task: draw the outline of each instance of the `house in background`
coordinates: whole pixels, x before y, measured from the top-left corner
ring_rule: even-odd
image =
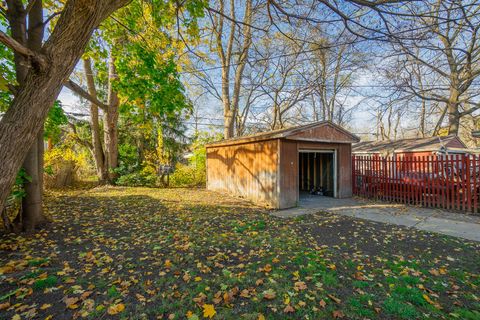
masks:
[[[438,136],[425,138],[418,138],[381,141],[364,141],[357,143],[352,146],[352,154],[359,156],[372,156],[376,155],[385,157],[386,156],[416,157],[437,155],[444,154],[468,154],[470,151],[458,136],[451,135],[442,137]]]

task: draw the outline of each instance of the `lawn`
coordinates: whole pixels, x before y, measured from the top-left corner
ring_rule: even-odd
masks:
[[[323,213],[292,219],[282,219],[270,216],[267,211],[239,200],[203,190],[127,188],[101,188],[88,191],[75,191],[49,194],[45,207],[53,222],[35,235],[4,235],[0,237],[0,319],[69,319],[73,318],[166,319],[288,319],[480,319],[480,244],[425,232]]]

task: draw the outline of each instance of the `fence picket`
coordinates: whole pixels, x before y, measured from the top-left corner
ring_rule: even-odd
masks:
[[[352,191],[356,195],[377,200],[396,202],[427,207],[433,207],[477,213],[479,212],[480,166],[480,157],[471,155],[452,155],[447,154],[432,156],[402,156],[394,155],[389,157],[373,156],[352,156]]]

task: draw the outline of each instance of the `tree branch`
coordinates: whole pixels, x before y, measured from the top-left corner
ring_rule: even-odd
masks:
[[[87,92],[79,85],[69,79],[64,84],[65,88],[66,87],[81,97],[91,102],[96,105],[103,110],[107,110],[108,106],[104,103],[99,100],[95,97],[92,96]]]
[[[44,56],[35,52],[28,48],[24,46],[20,43],[1,31],[0,32],[0,42],[4,44],[11,49],[17,53],[23,56],[31,59],[38,64],[38,66],[42,69],[46,68],[47,62]]]

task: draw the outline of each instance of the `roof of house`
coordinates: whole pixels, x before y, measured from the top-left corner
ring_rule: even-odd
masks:
[[[258,133],[251,135],[238,137],[227,139],[212,143],[207,145],[207,147],[213,147],[231,145],[259,141],[277,139],[286,138],[306,132],[308,130],[327,126],[344,134],[347,139],[346,141],[340,141],[346,143],[352,143],[360,141],[358,137],[330,121],[320,121],[304,125]],[[314,140],[310,139],[303,139],[305,140],[323,142],[333,142],[329,139],[322,139],[322,137],[317,137],[319,138]],[[298,140],[302,140],[300,137]]]
[[[424,138],[419,138],[379,141],[365,141],[357,143],[352,146],[352,153],[371,153],[394,152],[404,152],[439,151],[447,147],[447,148],[451,147],[457,149],[466,148],[465,144],[455,135],[451,135],[442,137],[438,136]]]

